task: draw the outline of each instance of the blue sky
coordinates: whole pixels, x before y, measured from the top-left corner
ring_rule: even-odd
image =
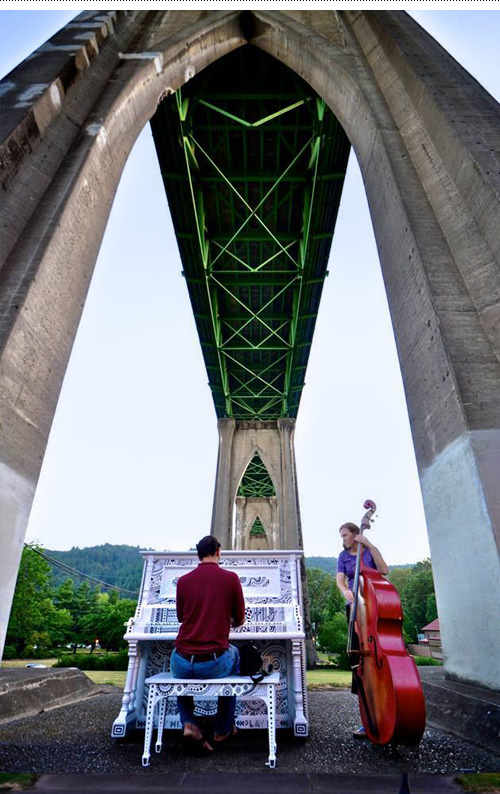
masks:
[[[217,452],[216,419],[150,133],[145,127],[130,157],[118,191],[63,388],[28,529],[28,536],[55,550],[107,542],[183,550],[209,531]],[[360,520],[364,498],[370,497],[380,504],[372,537],[390,564],[415,561],[429,554],[423,512],[401,380],[366,199],[355,159],[351,159],[297,425],[296,448],[305,554],[335,555],[339,552],[338,526],[346,520]],[[416,11],[411,14],[455,56],[498,99],[500,11]],[[0,72],[4,74],[70,19],[74,12],[42,10],[0,11]],[[130,235],[129,228],[140,229],[140,234]]]

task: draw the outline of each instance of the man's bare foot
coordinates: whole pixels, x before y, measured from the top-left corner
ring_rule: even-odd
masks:
[[[201,750],[210,753],[214,751],[213,748],[208,741],[204,740],[203,735],[198,726],[191,723],[185,723],[183,730],[183,738],[187,740],[194,745],[198,745]]]
[[[214,742],[217,743],[223,742],[227,740],[232,737],[236,736],[238,732],[238,731],[235,725],[233,727],[230,732],[226,733],[228,734],[222,735],[214,734]]]
[[[187,738],[194,739],[192,740],[198,741],[202,738],[202,734],[199,728],[195,725],[191,723],[185,723],[183,731],[183,735]]]

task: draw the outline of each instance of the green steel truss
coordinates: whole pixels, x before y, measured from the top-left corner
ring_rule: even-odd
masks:
[[[151,123],[217,415],[251,421],[266,421],[297,414],[347,164],[349,144],[342,128],[320,98],[294,74],[260,50],[247,46],[216,62],[171,97],[161,103]]]
[[[275,496],[275,488],[267,469],[257,452],[250,462],[241,481],[238,491],[238,496],[251,497],[260,497],[264,498],[268,497]]]

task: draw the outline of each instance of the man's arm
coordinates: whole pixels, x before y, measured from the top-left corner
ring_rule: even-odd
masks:
[[[233,596],[232,613],[231,621],[234,628],[244,625],[245,620],[245,605],[243,592],[239,578],[235,573],[236,578]]]
[[[180,586],[180,580],[177,585],[176,592],[176,606],[177,618],[180,624],[183,620],[184,604],[184,598],[182,592],[182,586]]]

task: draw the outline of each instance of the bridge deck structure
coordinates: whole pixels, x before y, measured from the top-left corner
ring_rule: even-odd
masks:
[[[244,46],[211,65],[160,104],[151,124],[217,416],[249,421],[268,421],[297,415],[343,185],[350,145],[342,127],[321,98],[293,72],[256,47]]]

